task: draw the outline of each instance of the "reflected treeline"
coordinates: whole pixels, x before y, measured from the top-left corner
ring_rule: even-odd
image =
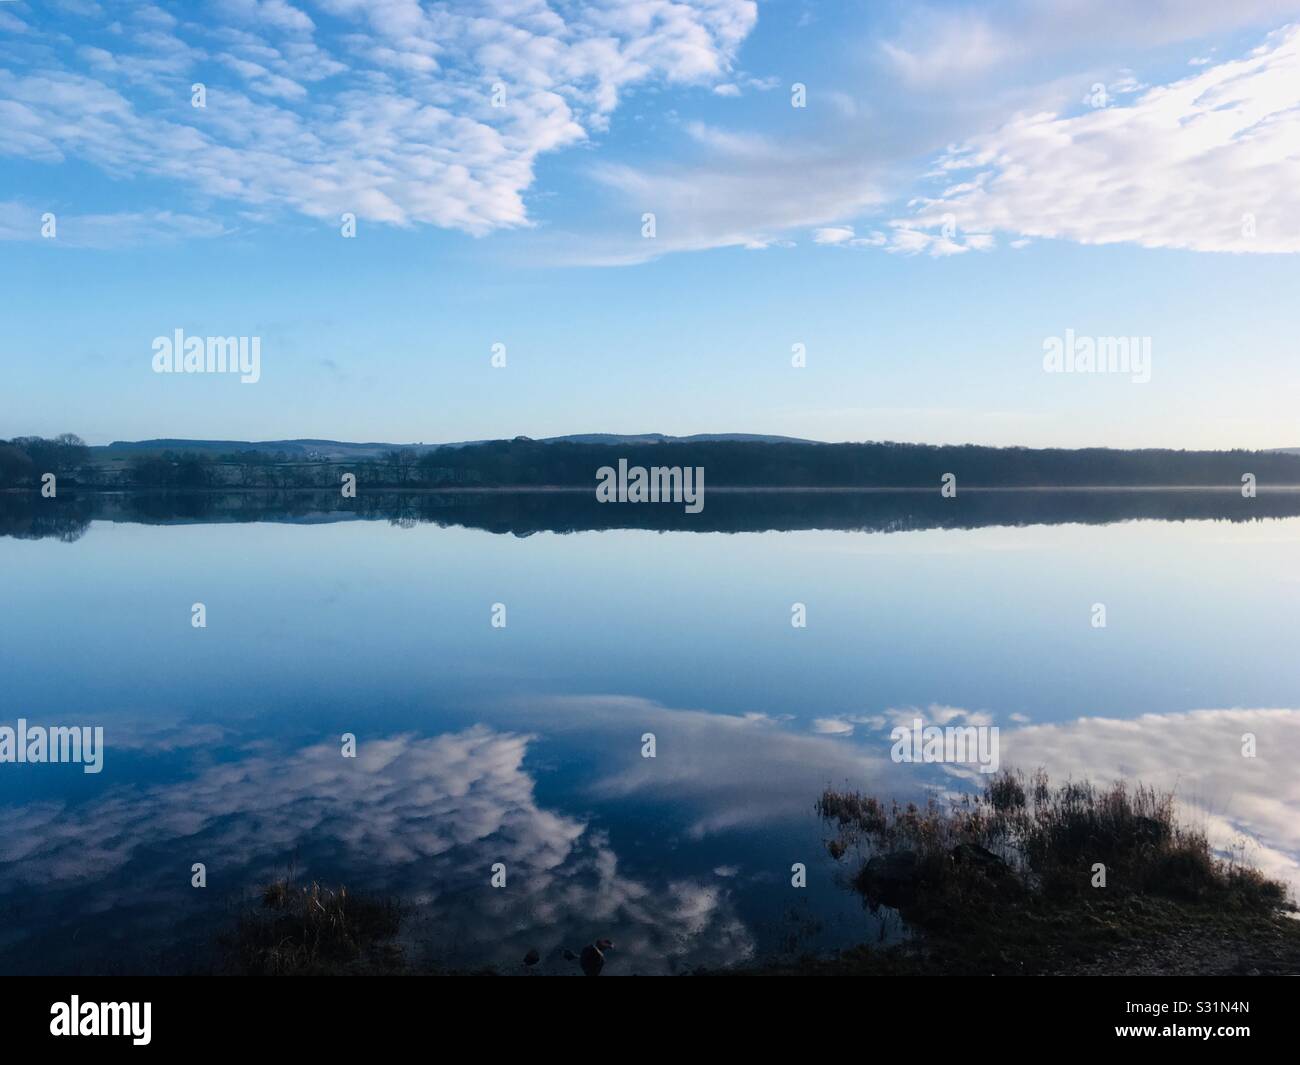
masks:
[[[0,493],[0,535],[31,539],[54,537],[69,542],[77,540],[94,520],[163,524],[266,522],[317,523],[350,520],[381,520],[404,526],[427,524],[472,528],[514,536],[619,529],[725,533],[810,530],[887,532],[1071,523],[1102,524],[1135,520],[1216,520],[1238,522],[1300,516],[1300,491],[1266,490],[1247,500],[1236,490],[1171,489],[994,491],[967,489],[954,498],[942,498],[937,491],[709,491],[703,512],[689,515],[680,504],[599,503],[591,491],[364,492],[356,499],[345,499],[336,491],[261,491],[177,493],[126,492],[65,492],[50,500],[34,492]]]
[[[44,499],[36,492],[0,492],[0,534],[21,539],[35,539],[56,538],[66,542],[76,541],[85,533],[91,521],[100,516],[103,500],[93,495],[66,495],[62,498]]]

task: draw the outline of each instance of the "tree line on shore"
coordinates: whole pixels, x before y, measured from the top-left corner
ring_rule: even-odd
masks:
[[[629,443],[542,442],[523,437],[454,447],[395,448],[373,458],[348,461],[292,456],[280,451],[249,449],[223,453],[165,450],[120,456],[87,446],[81,438],[69,432],[53,438],[20,437],[0,442],[0,488],[39,487],[42,475],[53,472],[64,486],[158,490],[337,488],[344,473],[355,473],[359,486],[381,488],[595,486],[597,469],[626,460],[630,466],[704,467],[709,487],[890,488],[934,488],[950,472],[963,487],[1240,487],[1246,474],[1262,485],[1300,485],[1300,454],[1241,450],[1223,451],[999,448],[976,445],[930,445],[886,442],[837,444],[752,441],[713,441]]]

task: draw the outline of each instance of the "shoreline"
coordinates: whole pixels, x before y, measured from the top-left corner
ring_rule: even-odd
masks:
[[[958,494],[977,493],[1136,493],[1151,492],[1174,493],[1216,493],[1240,495],[1240,485],[1041,485],[1027,486],[961,485]],[[102,495],[244,495],[336,493],[337,487],[304,486],[276,487],[239,486],[196,488],[166,488],[139,486],[100,486],[72,484],[64,490]],[[368,493],[436,495],[494,494],[594,494],[596,486],[560,485],[513,485],[452,487],[382,485],[365,489]],[[936,486],[756,486],[717,485],[707,487],[707,493],[736,494],[929,494],[936,492]],[[1300,484],[1262,485],[1255,490],[1260,494],[1300,492]],[[40,487],[0,487],[3,494],[40,496]]]

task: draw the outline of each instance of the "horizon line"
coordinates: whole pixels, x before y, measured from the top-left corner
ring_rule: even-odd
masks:
[[[135,439],[116,438],[104,443],[86,443],[86,447],[102,449],[120,445],[140,445],[169,442],[180,444],[225,444],[257,447],[278,444],[331,444],[360,447],[423,448],[465,447],[493,443],[524,441],[539,443],[572,442],[598,446],[634,445],[661,442],[705,443],[712,442],[784,443],[827,446],[897,445],[919,447],[952,448],[975,447],[999,450],[1054,451],[1179,451],[1277,453],[1300,452],[1300,446],[1262,447],[1117,446],[1096,444],[1073,446],[1036,446],[1024,444],[946,443],[886,439],[828,440],[756,432],[700,432],[680,435],[657,432],[639,433],[592,431],[535,437],[524,434],[433,442],[417,441],[399,442],[387,440],[352,440],[333,437],[303,436],[271,437],[245,440],[219,437],[147,437]],[[21,434],[0,438],[0,442],[26,438]],[[610,440],[583,439],[606,437]]]

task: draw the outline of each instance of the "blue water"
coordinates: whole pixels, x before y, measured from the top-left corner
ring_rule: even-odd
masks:
[[[0,972],[171,971],[199,967],[239,901],[278,874],[395,894],[409,905],[404,944],[412,960],[517,969],[532,946],[554,972],[572,969],[558,954],[605,935],[616,941],[608,972],[668,972],[836,948],[879,936],[881,924],[843,884],[852,869],[828,858],[813,803],[828,782],[905,798],[978,783],[978,773],[892,763],[889,727],[911,717],[998,725],[1003,764],[1106,779],[1136,776],[1172,787],[1224,847],[1241,841],[1264,869],[1300,884],[1299,710],[1300,518],[1243,523],[1142,521],[892,532],[804,531],[731,534],[613,530],[509,536],[471,528],[352,519],[319,524],[140,524],[95,520],[77,540],[0,538],[0,722],[104,726],[105,767],[0,764]],[[358,758],[341,757],[342,734],[357,736]],[[191,627],[191,604],[206,605],[207,628]],[[791,886],[792,864],[805,863],[808,887]],[[207,887],[190,886],[194,862],[206,864]],[[807,628],[791,626],[793,603],[806,605]],[[1257,736],[1257,756],[1242,757],[1243,733]],[[658,756],[642,758],[643,734],[654,733]],[[1106,605],[1106,628],[1092,626],[1093,603]],[[489,883],[495,862],[506,865],[506,887]],[[506,605],[506,627],[490,625],[495,603]]]

